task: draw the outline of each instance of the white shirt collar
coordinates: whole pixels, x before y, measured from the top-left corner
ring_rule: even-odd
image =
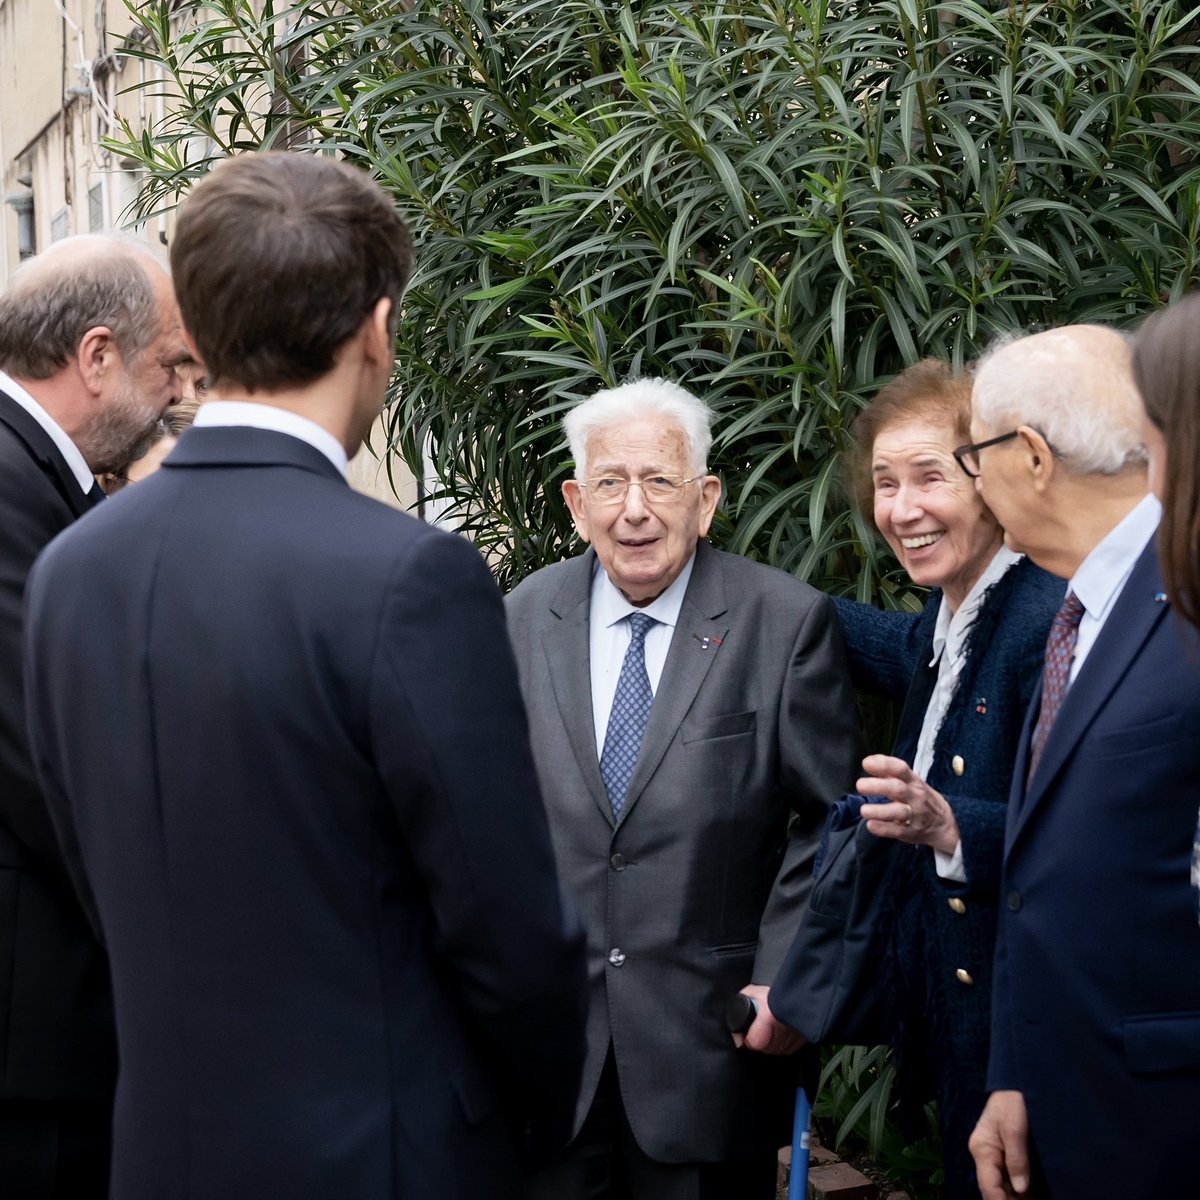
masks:
[[[308,418],[276,406],[247,401],[210,400],[199,407],[194,422],[195,426],[246,426],[280,432],[296,438],[308,444],[323,454],[335,467],[344,478],[347,474],[348,457],[344,449],[334,436]]]
[[[1090,617],[1101,622],[1128,578],[1134,565],[1158,526],[1161,515],[1161,504],[1152,494],[1147,494],[1090,552],[1069,582],[1068,589],[1076,594]]]
[[[677,624],[683,600],[695,562],[694,551],[677,578],[649,605],[638,607],[632,605],[611,581],[597,559],[593,580],[591,600],[591,620],[606,628],[624,619],[631,613],[644,613],[660,623],[673,628]]]
[[[960,654],[970,627],[982,603],[986,591],[1023,557],[1006,546],[1001,545],[956,611],[952,612],[944,593],[942,598],[934,631],[932,666],[938,662],[947,646],[952,660]]]
[[[33,397],[30,393],[4,372],[0,370],[0,387],[39,424],[53,441],[85,495],[94,487],[96,480],[80,450],[60,426]]]

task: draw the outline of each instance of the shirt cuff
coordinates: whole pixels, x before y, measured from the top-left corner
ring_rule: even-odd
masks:
[[[960,839],[951,855],[938,850],[934,849],[935,869],[939,877],[950,882],[966,883],[967,879],[963,857],[962,844]]]

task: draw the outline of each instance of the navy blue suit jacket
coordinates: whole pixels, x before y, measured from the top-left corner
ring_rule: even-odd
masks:
[[[355,493],[317,450],[285,434],[253,429],[198,428],[187,431],[161,471],[102,505],[50,546],[33,570],[28,597],[29,713],[35,760],[65,848],[111,954],[121,1064],[114,1131],[113,1200],[419,1197],[517,1197],[521,1185],[510,1130],[530,1141],[567,1137],[583,1052],[583,934],[573,910],[561,903],[500,596],[480,556],[468,543]]]
[[[1166,602],[1153,540],[1141,556],[1066,696],[1027,791],[1028,743],[1039,705],[1031,707],[1016,765],[1006,839],[1001,917],[998,939],[989,1089],[1019,1089],[1025,1098],[1033,1140],[1054,1197],[1112,1196],[1116,1180],[1123,1200],[1153,1200],[1196,1193],[1196,1134],[1200,1124],[1200,940],[1189,885],[1189,864],[1200,780],[1200,639],[1174,615]]]

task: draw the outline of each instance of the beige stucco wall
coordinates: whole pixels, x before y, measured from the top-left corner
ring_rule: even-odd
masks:
[[[142,239],[165,259],[172,224],[167,216],[154,217],[142,225],[133,227],[130,207],[140,184],[136,168],[100,146],[101,138],[117,132],[117,118],[123,116],[136,131],[156,116],[162,103],[148,91],[133,87],[155,73],[155,66],[121,52],[138,33],[122,0],[0,0],[0,177],[3,197],[33,197],[34,248],[43,249],[57,237],[119,227]],[[393,494],[386,464],[365,448],[351,464],[351,480],[358,489],[404,508],[416,507],[416,483],[397,458],[391,465],[400,499]],[[0,289],[20,263],[17,210],[6,201],[0,209]],[[387,443],[380,426],[370,440],[377,450]]]

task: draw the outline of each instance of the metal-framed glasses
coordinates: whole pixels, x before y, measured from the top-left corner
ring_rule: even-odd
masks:
[[[579,486],[585,489],[591,501],[598,505],[615,505],[624,502],[631,487],[640,487],[645,501],[653,503],[668,504],[676,502],[682,497],[685,486],[697,480],[700,476],[686,478],[668,475],[654,475],[638,480],[630,480],[620,476],[600,476],[581,482]]]
[[[980,471],[979,452],[983,449],[1015,439],[1019,435],[1019,430],[1012,431],[977,443],[967,444],[954,449],[953,455],[961,469],[971,478],[978,478]]]

